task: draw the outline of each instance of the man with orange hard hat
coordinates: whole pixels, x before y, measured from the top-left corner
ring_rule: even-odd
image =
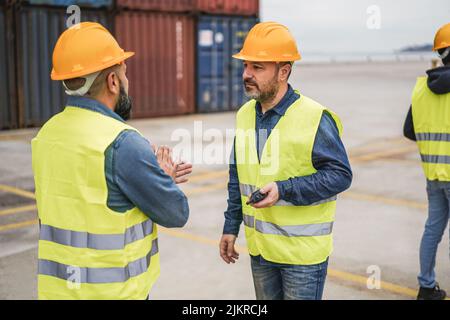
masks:
[[[187,221],[189,213],[187,198],[176,184],[185,182],[192,166],[186,163],[173,163],[170,148],[163,146],[155,153],[154,147],[134,128],[124,122],[129,118],[132,106],[128,93],[128,83],[125,60],[133,56],[134,52],[124,52],[110,33],[98,23],[84,22],[68,29],[61,34],[54,48],[51,79],[62,81],[68,97],[65,109],[51,118],[32,141],[32,162],[40,226],[38,262],[38,299],[146,299],[152,286],[160,274],[157,224],[167,227],[182,227]]]
[[[428,70],[427,75],[418,78],[412,94],[412,102],[404,124],[404,135],[409,139],[417,142],[421,158],[423,171],[427,180],[428,210],[428,216],[420,246],[420,272],[418,276],[418,280],[420,287],[417,297],[420,300],[442,300],[446,298],[446,292],[440,288],[436,281],[435,268],[437,248],[447,227],[450,216],[450,126],[449,122],[450,116],[450,22],[438,29],[435,36],[433,50],[438,52],[444,66]]]
[[[236,115],[236,132],[229,172],[228,191],[229,195],[222,238],[220,242],[220,255],[226,263],[234,263],[239,256],[235,249],[235,243],[242,220],[244,225],[254,284],[257,299],[321,299],[327,272],[329,257],[332,251],[332,233],[336,204],[336,195],[351,186],[352,174],[347,155],[340,137],[342,130],[341,122],[335,113],[291,87],[288,82],[293,62],[301,59],[295,40],[285,26],[273,21],[256,24],[249,32],[241,51],[232,57],[242,60],[244,65],[243,80],[246,94],[251,100],[242,106]]]

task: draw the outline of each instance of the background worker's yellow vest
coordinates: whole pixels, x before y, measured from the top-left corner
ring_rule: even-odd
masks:
[[[336,204],[336,196],[307,206],[296,206],[291,203],[280,200],[271,208],[256,209],[246,204],[249,195],[254,191],[271,182],[290,179],[289,178],[314,174],[316,170],[312,163],[312,151],[315,138],[323,112],[327,110],[332,116],[341,134],[342,127],[338,116],[314,101],[302,95],[299,99],[290,106],[270,134],[262,152],[260,162],[258,161],[255,132],[255,100],[250,101],[241,107],[237,114],[236,139],[235,145],[236,159],[240,187],[246,238],[250,254],[254,256],[261,255],[267,260],[278,263],[302,265],[310,265],[324,262],[331,253],[333,246],[332,233]]]
[[[444,94],[435,94],[427,87],[427,77],[419,77],[414,88],[412,98],[412,111],[413,121],[416,138],[422,161],[422,166],[427,180],[450,181],[450,93]]]
[[[41,222],[38,260],[38,299],[145,299],[159,274],[159,258],[156,225],[143,213],[137,207],[122,214],[111,210],[107,206],[107,188],[105,176],[104,152],[122,130],[133,128],[119,121],[96,112],[76,107],[66,107],[64,111],[56,115],[46,123],[32,142],[32,160],[39,217]]]

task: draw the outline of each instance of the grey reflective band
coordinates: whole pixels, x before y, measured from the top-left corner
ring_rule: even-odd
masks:
[[[249,197],[253,192],[257,190],[255,186],[247,184],[241,184],[240,182],[240,186],[239,184],[241,195],[243,195]],[[313,206],[323,204],[329,202],[335,201],[337,200],[337,196],[335,194],[335,196],[322,200],[310,204],[307,206]],[[292,203],[284,200],[279,200],[273,205],[276,206],[296,206]]]
[[[419,141],[437,141],[450,142],[450,134],[448,133],[416,133],[416,140]]]
[[[256,187],[252,186],[253,185],[244,184],[240,183],[239,185],[241,194],[245,196],[250,197],[251,194],[255,191],[256,191]]]
[[[289,237],[310,236],[319,236],[331,234],[333,226],[333,222],[324,223],[316,224],[296,225],[286,226],[281,226],[268,222],[256,220],[256,230],[264,234],[272,234],[285,236]]]
[[[44,240],[54,242],[63,245],[81,248],[86,248],[102,250],[120,250],[125,248],[125,246],[133,242],[140,240],[153,233],[153,223],[150,219],[143,222],[127,228],[123,234],[96,234],[85,232],[73,231],[42,224],[40,230],[40,240]]]
[[[243,217],[244,225],[250,228],[253,228],[254,226],[254,217],[249,215],[243,214]]]
[[[333,226],[333,222],[313,224],[298,225],[280,226],[273,223],[259,220],[257,220],[255,225],[255,218],[252,216],[244,214],[243,216],[244,224],[249,228],[255,227],[256,231],[265,234],[271,234],[280,235],[288,237],[311,236],[318,236],[327,235],[332,233]]]
[[[90,268],[67,265],[48,260],[39,259],[38,264],[38,274],[43,275],[51,276],[76,283],[111,283],[124,282],[133,277],[137,276],[146,272],[150,265],[152,256],[158,253],[158,244],[157,239],[153,239],[151,251],[144,257],[129,263],[126,267],[102,268]]]
[[[423,162],[427,163],[444,164],[450,164],[450,156],[442,155],[427,155],[421,154],[422,163]]]

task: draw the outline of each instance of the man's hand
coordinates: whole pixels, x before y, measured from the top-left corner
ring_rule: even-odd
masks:
[[[177,165],[173,162],[172,157],[172,150],[167,146],[161,146],[157,149],[156,154],[157,160],[160,166],[163,170],[164,172],[175,180],[176,178],[176,173]],[[154,147],[153,145],[152,148]]]
[[[272,182],[260,189],[260,192],[264,194],[268,193],[267,197],[264,199],[256,203],[250,205],[256,208],[265,208],[273,206],[279,199],[279,195],[278,188],[277,184],[274,182]]]
[[[167,146],[162,146],[158,148],[153,143],[151,146],[153,151],[156,155],[159,165],[163,169],[165,173],[172,177],[176,184],[186,183],[189,180],[186,176],[192,173],[192,164],[181,161],[175,163],[172,158],[172,150]]]
[[[181,161],[176,164],[176,174],[175,183],[178,184],[184,183],[188,181],[188,179],[186,176],[191,173],[192,173],[192,164],[184,162],[185,161]]]
[[[236,260],[239,258],[239,254],[235,249],[235,242],[237,237],[235,235],[229,234],[223,234],[219,244],[220,250],[220,255],[224,261],[228,264],[231,262],[231,263],[235,263],[235,258]]]

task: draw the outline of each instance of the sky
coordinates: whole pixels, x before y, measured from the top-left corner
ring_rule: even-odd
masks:
[[[450,22],[450,0],[331,0],[260,0],[261,21],[277,21],[287,26],[296,39],[300,51],[315,53],[390,53],[398,49],[411,45],[432,44],[435,33],[440,26]]]

